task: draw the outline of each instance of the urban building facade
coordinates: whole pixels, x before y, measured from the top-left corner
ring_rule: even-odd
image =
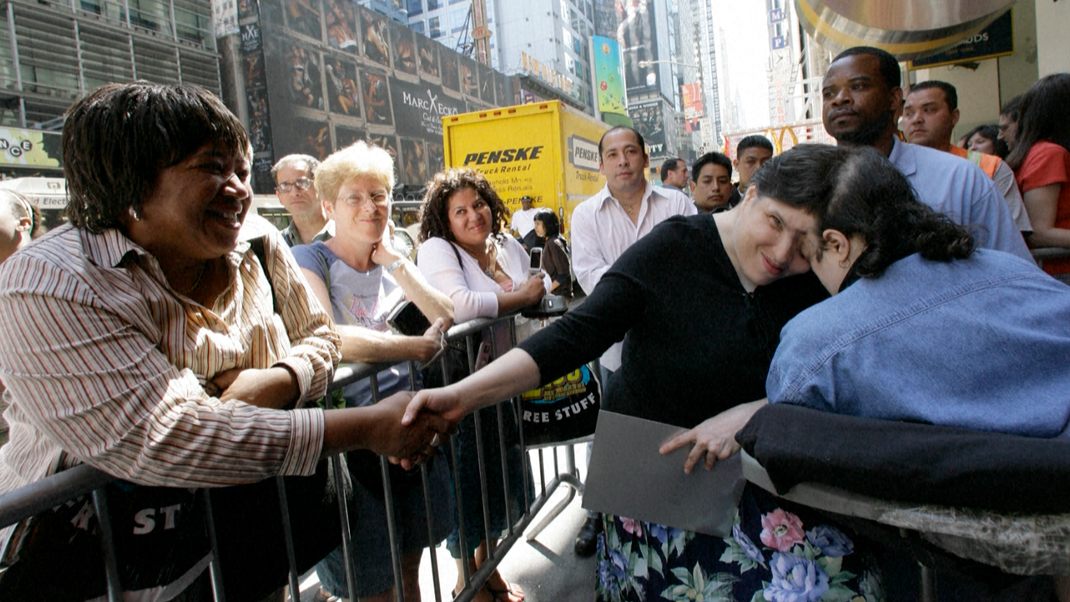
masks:
[[[24,175],[60,175],[58,136],[64,112],[74,100],[101,84],[142,79],[163,83],[193,82],[219,94],[221,90],[220,69],[212,23],[213,15],[211,0],[43,0],[37,1],[9,0],[0,12],[0,127],[4,128],[0,137],[0,175],[8,177]]]
[[[254,147],[254,189],[261,194],[274,189],[269,170],[276,160],[290,153],[302,153],[321,158],[360,139],[383,147],[394,159],[399,185],[420,188],[444,165],[441,118],[449,115],[517,103],[516,80],[447,48],[386,15],[345,0],[239,0],[237,5],[238,45],[230,59],[237,64],[232,101],[245,116]]]
[[[498,0],[408,0],[407,22],[411,28],[458,52],[480,59],[473,33],[473,24],[482,9],[490,36],[487,40],[489,66],[509,75],[518,75],[529,100],[537,98],[558,98],[583,111],[593,114],[593,103],[590,41],[594,31],[592,0],[537,0],[521,3]]]

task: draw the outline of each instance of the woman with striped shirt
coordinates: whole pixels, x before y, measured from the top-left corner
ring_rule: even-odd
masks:
[[[433,436],[447,428],[438,420],[399,432],[402,404],[388,404],[326,412],[317,408],[292,409],[324,395],[339,357],[339,340],[326,313],[310,293],[287,246],[275,235],[263,237],[265,265],[239,234],[251,203],[249,140],[239,120],[209,92],[192,85],[161,86],[142,82],[99,87],[69,108],[63,134],[64,169],[70,195],[69,222],[5,262],[0,275],[0,376],[8,387],[10,442],[0,450],[0,493],[8,492],[80,463],[90,464],[117,478],[142,486],[193,488],[252,484],[275,475],[313,475],[324,456],[360,447],[395,456],[427,457]],[[176,569],[177,582],[193,580],[203,563]],[[281,585],[286,572],[258,583]],[[5,550],[3,565],[17,559],[16,550]],[[53,580],[38,587],[63,587],[68,580]],[[249,543],[240,555],[262,552]],[[261,501],[250,492],[249,504]]]

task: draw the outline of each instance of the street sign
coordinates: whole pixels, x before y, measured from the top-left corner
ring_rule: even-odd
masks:
[[[984,29],[962,40],[951,48],[942,52],[915,60],[908,63],[908,68],[912,70],[967,62],[971,62],[1005,56],[1013,53],[1014,49],[1012,11],[1009,10]]]

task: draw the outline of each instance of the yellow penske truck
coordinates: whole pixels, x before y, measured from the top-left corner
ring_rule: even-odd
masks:
[[[581,202],[597,193],[606,183],[599,171],[598,141],[609,126],[563,105],[559,100],[535,103],[485,110],[443,117],[444,159],[446,167],[470,167],[482,172],[511,211],[519,210],[521,196],[532,196],[534,208],[547,207],[557,212],[562,224],[562,233],[569,237],[572,210]]]

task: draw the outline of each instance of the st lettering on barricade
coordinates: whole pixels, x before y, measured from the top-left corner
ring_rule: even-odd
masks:
[[[526,447],[540,447],[559,444],[594,434],[601,402],[601,384],[589,365],[583,365],[565,376],[521,395],[521,405]]]

